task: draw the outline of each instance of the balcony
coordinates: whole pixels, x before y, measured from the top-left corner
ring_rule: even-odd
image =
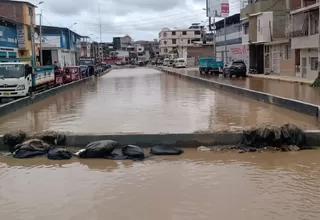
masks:
[[[289,13],[294,14],[299,13],[310,10],[314,9],[319,8],[319,0],[290,0],[290,6],[291,12]]]
[[[291,45],[292,49],[298,49],[317,48],[319,41],[318,36],[319,30],[318,32],[319,20],[319,14],[318,10],[314,10],[307,13],[303,13],[297,14],[292,16],[291,21],[291,23],[288,29],[289,37],[291,37]]]
[[[240,18],[243,19],[247,17],[249,17],[249,15],[256,14],[267,11],[279,10],[283,10],[284,12],[286,9],[285,3],[284,5],[282,1],[280,1],[276,5],[274,0],[257,0],[257,2],[249,4],[247,6],[240,10]]]

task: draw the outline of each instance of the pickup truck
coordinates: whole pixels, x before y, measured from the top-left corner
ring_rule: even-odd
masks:
[[[0,101],[4,98],[18,98],[27,96],[32,94],[32,92],[42,89],[44,90],[54,86],[55,85],[55,81],[54,66],[40,66],[32,67],[29,63],[19,62],[0,62]]]
[[[211,57],[200,57],[199,60],[199,70],[200,74],[207,74],[212,73],[218,75],[220,74],[218,73],[222,73],[222,70],[224,66],[224,63],[221,61],[217,61]]]

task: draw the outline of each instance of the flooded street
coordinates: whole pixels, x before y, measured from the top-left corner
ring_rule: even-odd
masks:
[[[219,90],[211,90],[195,83],[192,83],[174,76],[164,74],[156,70],[145,68],[113,70],[108,74],[60,93],[45,100],[0,118],[0,134],[10,130],[21,129],[27,131],[55,130],[77,132],[105,133],[130,132],[156,133],[161,132],[171,133],[192,132],[198,130],[212,130],[253,125],[266,122],[281,124],[287,122],[295,123],[305,128],[315,129],[319,125],[313,117],[267,104]]]
[[[41,158],[19,160],[8,157],[0,157],[0,219],[11,220],[40,220],[44,218],[48,220],[66,219],[71,220],[98,220],[110,218],[114,220],[137,219],[151,219],[156,220],[173,219],[178,220],[199,219],[208,220],[214,215],[216,219],[235,220],[241,219],[252,220],[318,220],[320,213],[320,151],[309,151],[286,153],[239,154],[229,153],[199,153],[194,149],[190,149],[180,156],[152,158],[143,162],[113,161],[100,159],[92,160],[51,161]]]
[[[177,70],[182,73],[186,74],[199,76],[203,78],[209,79],[215,81],[249,89],[268,93],[279,96],[298,100],[318,105],[320,105],[320,88],[315,88],[310,86],[306,84],[293,83],[289,82],[265,79],[260,78],[248,77],[245,79],[240,78],[238,79],[234,77],[231,79],[224,78],[221,74],[219,77],[213,76],[200,75],[198,70],[192,69],[183,69]]]

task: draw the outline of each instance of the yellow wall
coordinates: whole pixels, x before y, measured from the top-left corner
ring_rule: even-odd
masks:
[[[31,38],[29,41],[28,36],[28,27],[31,25],[30,20],[29,9],[30,5],[28,4],[24,4],[23,7],[23,13],[24,23],[25,41],[25,46],[26,44],[25,50],[19,50],[18,54],[19,56],[19,58],[28,58],[31,56],[30,53],[31,49],[32,51],[31,44]],[[36,24],[36,19],[35,8],[33,8],[33,15],[34,15],[33,20],[34,28]]]

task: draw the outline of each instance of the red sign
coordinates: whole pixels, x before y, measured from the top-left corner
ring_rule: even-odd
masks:
[[[229,3],[221,3],[221,13],[224,14],[229,14]]]
[[[231,49],[232,54],[236,55],[239,54],[246,54],[247,52],[247,50],[246,45],[243,45],[242,48],[239,47],[237,48],[238,47],[232,48]]]

